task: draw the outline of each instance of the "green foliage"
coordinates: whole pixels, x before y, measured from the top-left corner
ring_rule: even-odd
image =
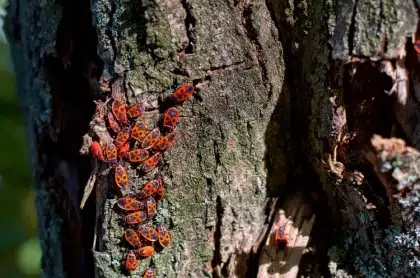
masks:
[[[2,228],[0,232],[0,277],[40,277],[40,258],[41,254],[39,242],[37,238],[36,217],[34,202],[34,194],[32,190],[32,180],[28,161],[27,144],[24,131],[23,119],[15,86],[15,80],[11,65],[9,50],[6,44],[0,42],[0,159],[0,221]]]

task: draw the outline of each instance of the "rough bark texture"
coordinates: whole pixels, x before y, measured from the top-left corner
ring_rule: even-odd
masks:
[[[113,208],[117,195],[106,167],[92,168],[87,150],[93,136],[110,141],[103,119],[103,100],[106,96],[121,97],[129,103],[145,101],[150,109],[145,118],[151,122],[157,120],[163,101],[178,83],[193,82],[199,92],[192,101],[184,104],[175,147],[166,153],[160,170],[167,183],[165,198],[159,208],[157,222],[166,222],[174,236],[174,243],[152,258],[160,277],[257,277],[295,277],[297,273],[308,276],[367,277],[419,276],[418,248],[405,242],[418,240],[417,220],[408,224],[397,220],[399,203],[388,197],[388,186],[374,168],[385,161],[375,162],[370,151],[372,134],[402,137],[418,148],[418,77],[415,73],[419,63],[409,40],[417,25],[417,7],[413,1],[320,1],[143,0],[50,1],[19,0],[12,2],[9,15],[11,41],[20,94],[27,121],[27,130],[36,180],[37,207],[45,277],[74,277],[78,276],[125,277],[121,262],[127,252],[119,213]],[[274,249],[269,235],[287,219],[290,223],[290,244],[285,252]],[[96,191],[82,211],[78,209],[84,186],[91,175],[96,177]],[[152,174],[140,178],[130,169],[130,190],[135,193]],[[393,97],[386,94],[397,81]],[[150,260],[141,263],[142,271]],[[413,80],[414,86],[409,86],[408,77]],[[284,208],[284,216],[280,216],[279,208]],[[372,153],[380,153],[378,146]]]

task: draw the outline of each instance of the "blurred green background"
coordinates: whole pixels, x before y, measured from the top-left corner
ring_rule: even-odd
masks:
[[[15,81],[9,48],[3,32],[3,21],[6,13],[4,9],[7,1],[0,0],[0,100],[0,277],[12,278],[17,277],[40,277],[40,264],[41,252],[37,235],[37,223],[34,202],[34,193],[32,189],[32,179],[29,164],[27,143],[24,132],[23,117],[17,96]]]

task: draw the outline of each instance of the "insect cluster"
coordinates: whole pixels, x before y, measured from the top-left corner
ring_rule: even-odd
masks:
[[[99,161],[110,163],[114,169],[114,180],[118,189],[127,189],[129,185],[129,177],[126,165],[134,166],[143,174],[147,174],[158,166],[162,158],[162,153],[175,143],[175,135],[174,131],[179,121],[180,110],[172,106],[165,111],[157,126],[149,128],[145,122],[140,118],[146,110],[144,103],[137,103],[127,107],[121,99],[114,98],[106,113],[106,119],[110,132],[115,134],[114,141],[102,146],[100,142],[93,141],[90,147],[92,156]],[[130,272],[136,271],[139,265],[138,259],[150,257],[155,253],[155,247],[165,248],[170,245],[172,238],[166,227],[160,224],[155,227],[150,224],[157,213],[157,203],[164,198],[164,182],[161,175],[156,174],[154,178],[145,183],[138,194],[126,194],[117,200],[116,205],[124,214],[122,218],[125,225],[124,238],[133,249],[126,254],[125,261],[125,269]],[[175,104],[180,104],[191,97],[194,92],[193,84],[182,84],[170,97],[170,103]],[[155,269],[150,267],[144,271],[143,277],[155,277]]]

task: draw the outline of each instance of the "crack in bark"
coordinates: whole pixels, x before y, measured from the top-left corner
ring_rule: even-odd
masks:
[[[213,145],[214,153],[215,157],[216,167],[215,171],[217,171],[217,168],[222,165],[220,158],[220,154],[218,145],[216,141],[217,140],[213,140]]]
[[[354,6],[353,7],[353,11],[351,19],[351,23],[349,29],[348,40],[348,44],[349,50],[348,55],[351,56],[353,55],[354,45],[354,37],[356,30],[356,20],[357,10],[358,0],[355,0]]]
[[[195,52],[195,44],[196,44],[194,31],[195,31],[196,21],[195,17],[192,14],[190,10],[190,6],[187,1],[189,0],[181,0],[181,3],[186,13],[185,24],[188,40],[188,45],[183,45],[182,48],[186,50],[185,51],[186,54],[190,54]]]
[[[111,9],[109,12],[109,21],[107,25],[107,29],[106,34],[108,35],[111,45],[111,47],[113,51],[112,61],[112,65],[115,65],[115,63],[117,55],[117,44],[115,39],[112,33],[112,31],[114,23],[114,17],[116,10],[116,5],[115,1],[110,1],[111,3]],[[111,68],[113,71],[114,74],[115,72],[114,73],[114,68],[115,67],[111,66],[107,68]]]
[[[215,247],[211,264],[213,268],[213,275],[218,278],[220,271],[220,265],[222,261],[221,248],[221,239],[222,233],[221,231],[223,215],[224,215],[224,209],[222,203],[222,201],[220,195],[217,195],[216,200],[216,214],[217,218],[214,236],[214,243]]]
[[[243,9],[242,15],[245,20],[244,29],[245,27],[246,34],[256,48],[256,52],[257,62],[260,69],[261,70],[262,78],[264,85],[268,85],[267,84],[269,80],[268,78],[267,69],[265,63],[262,57],[263,53],[262,52],[262,46],[258,39],[258,30],[256,30],[252,23],[251,17],[252,13],[252,9],[249,5]]]

